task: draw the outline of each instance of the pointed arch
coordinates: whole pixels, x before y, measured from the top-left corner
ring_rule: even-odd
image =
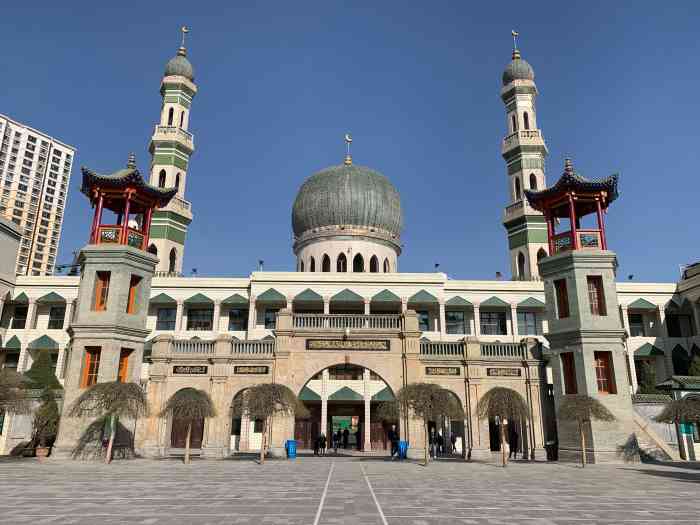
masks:
[[[166,172],[163,168],[159,173],[158,185],[160,188],[164,188],[166,184]]]
[[[518,129],[517,123],[517,119],[515,114],[513,114],[511,118],[512,122],[512,132],[515,133]]]
[[[376,255],[373,255],[370,260],[369,269],[371,274],[372,273],[378,273],[379,271],[379,263],[378,259]]]
[[[311,256],[309,262],[309,272],[314,272],[316,271],[315,266],[315,260],[313,256]]]
[[[383,268],[383,272],[386,273],[390,273],[390,264],[388,258],[386,258],[384,259]]]
[[[336,271],[340,273],[344,273],[347,272],[348,267],[347,263],[347,259],[344,253],[340,253],[337,259],[337,264]]]
[[[156,246],[154,245],[156,244],[151,243],[147,250],[150,253],[157,256],[158,251]]]
[[[353,261],[353,270],[351,270],[355,273],[362,273],[365,271],[364,266],[364,260],[361,254],[359,253],[358,253],[354,256]]]
[[[537,182],[537,178],[535,174],[531,172],[529,179],[529,185],[531,190],[537,190],[538,188]]]
[[[517,261],[517,266],[518,278],[522,280],[525,276],[525,257],[523,253],[524,252],[518,252]]]
[[[525,130],[529,130],[530,128],[529,120],[529,116],[527,112],[524,112],[523,115],[524,124],[524,128]]]
[[[180,118],[179,127],[182,128],[184,123],[184,109],[180,114]]]
[[[170,107],[168,113],[168,121],[167,125],[170,126],[174,125],[173,124],[174,112],[174,108],[172,107]]]
[[[514,181],[514,185],[515,199],[513,200],[517,201],[521,199],[521,187],[520,180],[517,176]]]
[[[688,375],[689,371],[690,360],[690,356],[683,346],[679,345],[676,345],[672,352],[672,361],[674,373],[676,375]]]
[[[330,257],[326,254],[324,254],[322,260],[322,272],[330,272],[331,270],[331,262]]]
[[[176,262],[177,256],[176,249],[172,248],[169,255],[169,273],[175,273],[176,269]]]
[[[180,174],[179,171],[176,175],[175,182],[175,187],[179,192],[180,180]]]

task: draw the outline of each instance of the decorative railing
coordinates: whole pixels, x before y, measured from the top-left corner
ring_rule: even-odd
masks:
[[[182,273],[180,272],[160,271],[155,271],[154,273],[154,277],[182,277]]]
[[[318,330],[328,329],[329,330],[342,330],[346,329],[361,330],[365,329],[370,330],[401,330],[401,316],[397,314],[356,315],[352,314],[293,314],[293,328],[297,329]]]
[[[460,342],[440,342],[424,341],[420,343],[420,355],[438,358],[464,358],[464,343]]]
[[[573,246],[571,232],[567,231],[556,235],[552,237],[553,248],[554,253],[557,253],[573,249]]]
[[[172,348],[173,353],[209,354],[215,353],[215,341],[209,340],[190,339],[188,340],[174,340]]]
[[[519,130],[507,136],[503,139],[503,144],[502,149],[506,150],[518,143],[532,144],[542,142],[541,135],[539,130]]]
[[[156,125],[155,130],[156,134],[167,135],[172,135],[184,139],[187,143],[191,144],[193,140],[192,134],[178,127],[172,126],[166,126]]]
[[[525,345],[521,343],[481,343],[480,354],[481,358],[496,359],[527,359],[527,349]]]
[[[276,341],[272,340],[258,340],[244,341],[234,340],[232,343],[232,354],[241,355],[264,356],[270,356],[274,355],[275,345]]]
[[[102,244],[121,244],[122,227],[119,225],[99,225],[98,243]],[[143,233],[135,229],[127,228],[127,233],[126,244],[139,249],[143,249],[144,237]]]
[[[175,196],[171,199],[170,203],[171,202],[175,208],[178,208],[182,210],[189,211],[191,208],[191,203],[182,199],[177,196]]]
[[[602,245],[601,240],[600,230],[577,230],[578,242],[579,248],[584,249],[601,249]]]

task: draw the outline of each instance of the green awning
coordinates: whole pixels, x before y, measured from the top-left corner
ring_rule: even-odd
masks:
[[[12,301],[16,304],[27,304],[29,300],[27,295],[23,292],[16,296]]]
[[[371,300],[372,303],[389,303],[393,304],[398,303],[400,305],[401,301],[400,297],[395,294],[388,289],[384,289],[372,297]]]
[[[58,349],[59,347],[58,343],[53,339],[46,335],[40,337],[29,343],[28,349]]]
[[[657,306],[646,300],[642,298],[639,298],[627,306],[628,309],[649,310],[656,310]]]
[[[529,297],[516,305],[521,308],[545,308],[545,303],[533,297]]]
[[[19,350],[21,349],[21,345],[20,340],[16,337],[18,336],[13,336],[5,343],[4,348],[7,349],[14,349]]]
[[[334,295],[331,299],[331,302],[338,303],[338,302],[347,303],[364,303],[364,298],[356,293],[348,289],[346,289]]]
[[[663,356],[664,352],[657,347],[649,343],[646,343],[634,351],[634,355],[640,357]]]
[[[41,297],[37,301],[37,303],[49,304],[66,303],[65,298],[55,292],[51,292]]]
[[[459,296],[456,296],[446,301],[445,306],[454,307],[469,307],[473,306],[472,303],[463,298]]]
[[[249,299],[244,297],[239,294],[234,294],[224,300],[221,304],[224,306],[246,307],[249,306]]]
[[[273,288],[270,288],[257,297],[256,300],[257,302],[276,303],[282,303],[286,305],[287,301],[287,297],[282,294]]]
[[[408,304],[414,303],[423,304],[438,304],[438,301],[436,297],[424,290],[421,290],[415,294],[408,299]]]
[[[306,386],[302,390],[299,395],[299,400],[304,401],[321,401],[321,396]]]
[[[348,387],[344,387],[332,394],[328,399],[330,401],[363,401],[365,397]]]
[[[213,300],[204,295],[200,293],[198,293],[185,300],[184,304],[188,306],[211,306],[214,304]]]
[[[308,288],[294,297],[294,302],[304,302],[323,303],[323,298],[320,294]]]
[[[395,398],[391,391],[388,387],[386,387],[380,391],[376,394],[372,396],[371,401],[393,401]]]
[[[162,293],[150,299],[150,304],[157,305],[176,304],[176,300],[164,293]]]
[[[501,308],[506,307],[510,307],[510,304],[495,296],[493,296],[480,303],[480,307],[496,307]]]

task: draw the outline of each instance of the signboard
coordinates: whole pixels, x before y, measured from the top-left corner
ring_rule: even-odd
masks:
[[[208,370],[208,366],[196,365],[174,365],[173,368],[173,374],[188,375],[203,375],[207,374]]]
[[[343,339],[339,340],[331,339],[306,339],[306,350],[333,350],[344,351],[348,350],[357,351],[390,351],[390,344],[388,340],[347,340]]]
[[[269,367],[262,365],[240,365],[238,366],[234,366],[234,374],[269,374]]]
[[[494,377],[520,377],[523,371],[519,368],[487,368],[487,376]]]
[[[425,371],[426,375],[441,376],[459,376],[460,372],[459,367],[426,367]]]

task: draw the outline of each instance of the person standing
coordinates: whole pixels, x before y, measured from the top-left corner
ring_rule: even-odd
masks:
[[[387,436],[390,442],[391,446],[391,460],[394,460],[394,455],[396,454],[400,460],[401,459],[399,455],[399,435],[396,429],[396,425],[392,424]]]
[[[514,421],[510,420],[508,423],[508,430],[509,454],[509,459],[517,459],[517,453],[519,438],[517,431],[516,425]]]
[[[356,445],[357,450],[360,451],[362,450],[361,437],[362,439],[362,433],[359,427],[355,433]]]
[[[346,449],[348,448],[349,436],[350,433],[347,427],[343,431],[342,437],[343,443],[343,448]]]
[[[333,434],[334,448],[334,452],[337,456],[337,451],[340,445],[341,440],[342,438],[341,431],[339,428],[336,433]]]
[[[429,449],[429,454],[432,459],[436,458],[437,452],[437,442],[438,442],[436,433],[434,427],[430,429],[428,441]]]
[[[450,437],[451,449],[450,453],[455,454],[456,452],[456,445],[457,437],[455,433],[453,432],[452,431]]]
[[[326,437],[324,433],[321,433],[319,437],[319,448],[320,454],[321,456],[325,456],[326,452],[326,445],[327,445],[326,441]]]
[[[320,443],[321,437],[319,436],[314,439],[314,456],[318,456],[319,455]]]

